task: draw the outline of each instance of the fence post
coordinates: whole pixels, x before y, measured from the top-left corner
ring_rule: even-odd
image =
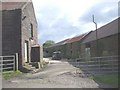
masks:
[[[101,60],[98,56],[99,66],[99,75],[101,72]]]
[[[13,56],[13,60],[14,66],[13,64],[13,69],[15,72],[15,56]]]
[[[111,66],[112,72],[114,72],[114,59],[116,58],[112,57],[110,58],[111,62],[111,64],[110,62]]]
[[[15,54],[16,60],[16,71],[18,71],[18,53]]]

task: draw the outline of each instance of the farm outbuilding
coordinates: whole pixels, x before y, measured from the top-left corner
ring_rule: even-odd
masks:
[[[19,2],[15,1],[17,2],[1,2],[2,8],[0,11],[2,12],[2,38],[1,36],[2,44],[2,56],[15,55],[17,52],[18,56],[18,66],[19,70],[23,71],[23,66],[27,63],[31,63],[32,59],[31,60],[32,47],[36,45],[38,45],[38,41],[37,36],[38,35],[37,30],[37,22],[34,10],[33,3],[30,1],[25,2],[21,2],[18,0]],[[41,52],[36,50],[36,51],[33,52],[40,55],[38,56],[42,55]],[[37,58],[38,63],[40,60],[40,58]]]
[[[51,56],[53,52],[58,50],[62,52],[62,56],[63,58],[72,59],[80,58],[91,57],[95,57],[110,56],[114,56],[118,55],[118,36],[119,32],[118,31],[118,27],[120,23],[118,23],[120,18],[118,18],[109,23],[97,29],[98,30],[91,31],[87,33],[82,34],[78,36],[72,37],[74,38],[69,38],[60,42],[57,43],[47,48],[46,49],[50,56]],[[97,38],[96,36],[97,33]]]

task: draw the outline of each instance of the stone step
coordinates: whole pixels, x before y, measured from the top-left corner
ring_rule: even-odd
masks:
[[[30,70],[32,70],[36,69],[36,68],[28,63],[25,63],[24,67]]]
[[[34,74],[40,71],[42,69],[35,69],[30,72],[33,74]]]
[[[30,65],[34,66],[32,67],[40,68],[40,63],[36,62],[31,62]]]
[[[30,66],[32,67],[33,66],[28,63],[26,63],[23,65]]]
[[[33,63],[25,63],[24,67],[27,69],[28,69],[29,73],[33,73],[32,74],[39,72],[41,70],[38,65],[38,63],[34,62],[35,63],[31,62]]]

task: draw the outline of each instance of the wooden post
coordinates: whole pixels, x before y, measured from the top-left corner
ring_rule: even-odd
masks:
[[[16,53],[15,57],[16,55],[16,71],[18,71],[18,53]]]
[[[13,69],[15,72],[15,65],[16,67],[15,60],[15,56],[13,56],[13,60],[14,66],[13,64]]]

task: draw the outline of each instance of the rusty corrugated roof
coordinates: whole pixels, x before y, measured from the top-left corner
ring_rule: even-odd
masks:
[[[73,43],[74,42],[79,41],[84,38],[87,34],[91,33],[91,31],[86,33],[85,33],[78,36],[77,36],[70,38],[64,40],[54,44],[51,46],[50,47],[58,46],[61,45],[69,43]]]
[[[72,38],[66,41],[65,43],[70,43],[74,42],[79,41],[85,36],[88,34],[86,33],[81,35],[80,35]]]

